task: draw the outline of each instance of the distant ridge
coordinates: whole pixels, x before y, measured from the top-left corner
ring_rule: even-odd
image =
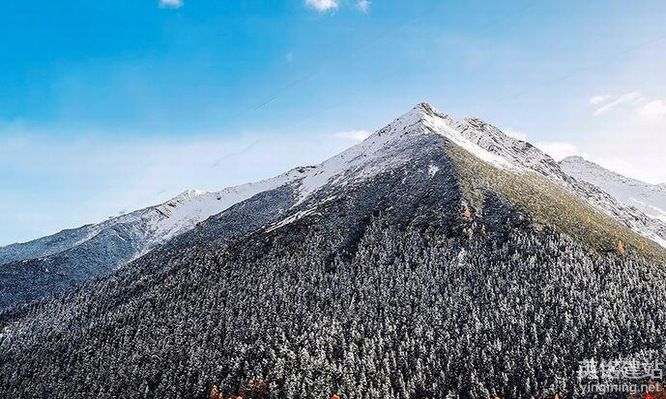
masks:
[[[572,156],[564,159],[559,163],[561,168],[567,173],[577,179],[594,185],[613,196],[619,201],[629,206],[635,207],[648,216],[659,219],[666,223],[666,184],[652,185],[639,180],[626,177],[585,159],[579,156]]]

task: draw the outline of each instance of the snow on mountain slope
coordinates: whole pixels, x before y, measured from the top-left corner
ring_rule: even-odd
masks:
[[[162,204],[140,210],[95,224],[61,232],[54,235],[23,244],[15,244],[0,249],[0,310],[13,305],[63,292],[81,283],[107,275],[175,237],[192,230],[198,223],[262,192],[284,186],[303,177],[308,169],[298,168],[277,177],[256,183],[251,183],[210,193],[193,190],[189,190]],[[293,188],[287,187],[287,192]]]
[[[596,186],[583,181],[579,181],[567,174],[556,161],[536,147],[526,142],[508,136],[496,127],[477,118],[467,118],[462,121],[455,121],[450,116],[443,114],[427,104],[422,104],[416,107],[421,112],[426,114],[425,118],[430,126],[439,126],[438,133],[443,130],[456,132],[470,143],[481,148],[470,152],[482,150],[502,159],[501,163],[494,162],[496,166],[502,164],[505,168],[507,162],[516,170],[529,170],[537,173],[558,184],[586,201],[604,213],[618,220],[638,233],[666,247],[666,223],[662,220],[658,220],[645,214],[642,210],[626,205]]]
[[[666,185],[652,185],[635,179],[629,178],[604,168],[579,156],[572,156],[561,160],[559,164],[563,171],[577,179],[593,184],[613,196],[626,205],[635,207],[647,215],[666,222]]]
[[[455,122],[449,117],[440,113],[428,104],[421,103],[408,112],[385,127],[374,133],[362,142],[333,157],[319,165],[312,167],[300,185],[301,199],[303,199],[334,178],[354,171],[363,170],[356,178],[368,178],[392,165],[407,162],[414,156],[405,148],[417,152],[420,148],[410,148],[410,143],[415,143],[415,139],[420,136],[434,133],[445,137],[481,159],[498,167],[519,171],[523,170],[520,166],[512,163],[501,156],[488,151],[470,140],[455,128]]]
[[[565,182],[570,179],[561,170],[555,161],[536,147],[529,143],[521,140],[516,139],[505,134],[498,128],[478,118],[466,118],[463,121],[454,123],[454,127],[460,131],[463,136],[467,137],[470,141],[492,153],[496,154],[514,165],[518,165],[525,169],[534,171],[554,181]]]
[[[154,218],[149,222],[150,232],[149,247],[153,247],[191,229],[198,223],[229,208],[234,205],[262,192],[274,189],[302,178],[307,175],[308,168],[297,168],[277,177],[258,182],[231,187],[215,192],[206,192],[194,190],[189,190],[170,200],[154,208],[157,214],[153,214]]]
[[[415,137],[426,134],[436,134],[444,137],[480,159],[498,168],[517,173],[535,172],[580,197],[605,214],[619,221],[641,235],[666,247],[666,223],[648,216],[639,210],[623,204],[604,191],[593,185],[576,180],[563,171],[556,161],[536,147],[526,142],[512,138],[494,126],[477,118],[467,118],[461,121],[457,121],[426,103],[420,103],[410,111],[375,133],[361,143],[308,170],[300,186],[300,202],[329,182],[341,181],[345,185],[357,179],[366,179],[397,163],[408,162],[418,148],[410,148],[410,142],[416,142]],[[351,180],[342,180],[343,176],[347,176]]]
[[[227,188],[217,192],[207,192],[196,190],[188,190],[162,204],[150,207],[112,218],[97,224],[86,225],[75,229],[64,230],[56,234],[28,242],[13,244],[0,248],[0,265],[14,262],[55,256],[90,242],[103,233],[119,226],[133,231],[132,236],[135,241],[136,253],[128,254],[110,254],[110,261],[116,258],[123,260],[114,266],[119,266],[182,233],[191,229],[198,223],[213,215],[217,214],[239,202],[243,201],[262,191],[270,190],[303,177],[306,168],[298,168],[277,177],[258,182]]]

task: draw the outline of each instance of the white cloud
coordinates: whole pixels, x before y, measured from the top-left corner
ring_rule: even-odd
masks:
[[[357,7],[361,12],[366,13],[368,12],[371,4],[372,3],[368,0],[359,0],[357,4]]]
[[[614,109],[621,107],[627,108],[632,111],[635,111],[639,118],[644,121],[657,121],[666,118],[666,100],[660,99],[651,99],[644,97],[640,92],[630,92],[619,96],[609,96],[605,95],[592,97],[589,101],[592,105],[600,106],[594,111],[594,116],[598,116],[609,112]]]
[[[639,92],[630,92],[614,98],[612,101],[607,101],[610,99],[606,99],[606,103],[600,107],[594,112],[594,117],[610,111],[620,106],[629,105],[636,105],[641,103],[644,99]],[[592,98],[590,102],[595,99],[599,100],[599,95],[598,97]]]
[[[543,142],[538,142],[534,145],[543,151],[557,161],[558,161],[569,156],[577,155],[589,158],[586,154],[582,153],[574,144],[568,142],[552,141],[547,141]]]
[[[594,119],[596,126],[585,129],[589,132],[580,132],[563,140],[544,140],[532,143],[558,162],[566,157],[577,155],[624,175],[655,184],[666,181],[666,171],[663,167],[663,160],[666,155],[666,133],[666,101],[656,100],[638,104],[634,107],[634,111],[628,115],[613,115],[609,118]],[[529,136],[522,131],[506,128],[503,133],[526,142]]]
[[[503,132],[507,135],[518,140],[527,141],[528,135],[522,131],[509,128],[503,130]]]
[[[305,0],[305,5],[311,8],[316,10],[321,13],[338,9],[340,7],[341,3],[340,0]],[[363,13],[368,13],[371,5],[371,0],[355,0],[355,8],[359,11]],[[349,5],[346,2],[342,4]]]
[[[288,62],[292,62],[294,58],[294,55],[292,51],[289,51],[289,52],[285,54],[285,60]]]
[[[320,12],[324,12],[334,10],[338,8],[338,0],[305,0],[305,4],[310,7]]]
[[[608,95],[599,95],[591,98],[590,97],[589,103],[592,105],[599,105],[608,101],[613,98],[612,96]]]
[[[639,115],[645,119],[650,120],[658,120],[666,117],[666,101],[662,100],[652,100],[654,101],[649,101],[641,106],[638,110]]]
[[[626,176],[635,178],[652,183],[666,182],[666,168],[662,167],[666,155],[666,99],[650,98],[636,91],[595,101],[598,107],[592,114],[596,117],[589,120],[589,125],[569,139],[579,151],[590,155],[589,159]],[[593,103],[594,96],[589,102]]]
[[[364,140],[370,136],[370,132],[363,130],[353,130],[349,131],[345,131],[339,132],[334,134],[334,137],[344,140],[355,142],[360,142]]]
[[[159,0],[159,4],[161,8],[179,8],[183,6],[184,4],[183,0]]]

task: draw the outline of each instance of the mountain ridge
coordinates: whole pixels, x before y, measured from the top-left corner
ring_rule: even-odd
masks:
[[[646,183],[637,179],[627,177],[578,156],[572,156],[563,159],[559,163],[563,170],[572,176],[578,179],[594,185],[607,192],[628,206],[632,206],[649,216],[666,222],[666,185],[654,185]]]
[[[260,192],[275,188],[300,177],[304,169],[296,168],[274,178],[224,189],[217,192],[205,192],[188,190],[159,205],[148,207],[95,224],[86,225],[76,229],[71,229],[22,244],[16,244],[0,248],[0,309],[22,302],[46,297],[63,292],[85,281],[108,275],[112,271],[129,263],[183,233],[190,230],[198,223]]]

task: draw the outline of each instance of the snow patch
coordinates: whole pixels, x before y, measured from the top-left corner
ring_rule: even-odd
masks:
[[[426,125],[434,130],[436,133],[441,134],[478,158],[499,168],[512,170],[518,172],[524,171],[524,169],[518,165],[514,164],[505,158],[499,155],[490,152],[466,138],[461,132],[450,125],[447,119],[427,115],[425,119]]]
[[[262,192],[272,190],[299,179],[303,177],[307,168],[298,168],[277,177],[258,182],[227,188],[217,192],[208,192],[197,190],[189,190],[156,207],[152,219],[149,223],[153,244],[164,242],[180,234],[193,228],[196,224]]]
[[[311,208],[303,211],[299,211],[280,221],[272,225],[265,230],[266,232],[270,232],[285,226],[294,222],[306,216],[310,215],[315,214],[316,208]]]

